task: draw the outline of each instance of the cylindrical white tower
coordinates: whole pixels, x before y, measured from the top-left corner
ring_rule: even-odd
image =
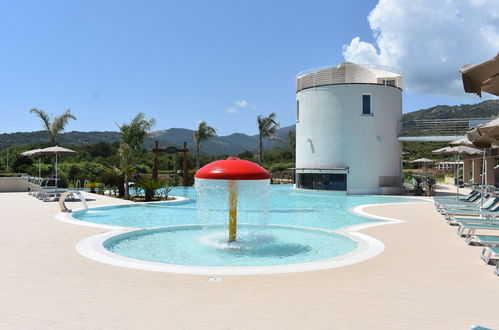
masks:
[[[296,144],[296,187],[304,189],[334,190],[345,191],[350,194],[390,194],[400,192],[403,178],[401,156],[402,148],[398,136],[402,112],[402,75],[396,70],[385,67],[344,63],[336,67],[311,70],[297,75]]]

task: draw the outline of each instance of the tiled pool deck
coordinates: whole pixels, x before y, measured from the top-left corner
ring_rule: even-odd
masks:
[[[473,323],[499,329],[499,277],[492,274],[493,267],[485,265],[479,258],[481,248],[468,246],[455,233],[456,229],[448,226],[430,203],[374,206],[363,210],[374,215],[409,220],[405,223],[368,228],[361,231],[384,242],[386,248],[380,255],[361,263],[334,269],[298,273],[236,276],[223,276],[223,281],[208,281],[211,276],[161,273],[116,267],[96,262],[79,255],[74,248],[80,240],[107,230],[64,223],[53,219],[58,210],[57,203],[44,203],[24,193],[0,193],[1,222],[0,275],[0,329],[282,329],[419,329],[423,328],[454,329],[468,329]],[[93,196],[89,207],[124,202],[109,197]]]

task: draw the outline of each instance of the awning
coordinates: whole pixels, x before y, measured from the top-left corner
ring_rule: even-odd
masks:
[[[474,93],[480,96],[482,91],[495,95],[499,95],[499,55],[478,64],[468,64],[461,67],[460,71],[462,75],[463,84],[465,92],[470,93]]]

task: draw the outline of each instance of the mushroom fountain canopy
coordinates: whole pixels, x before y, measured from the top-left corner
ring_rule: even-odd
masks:
[[[259,180],[270,179],[270,173],[262,167],[250,161],[242,160],[237,157],[230,157],[225,160],[219,160],[208,164],[198,170],[195,175],[195,178],[202,179],[229,180]]]

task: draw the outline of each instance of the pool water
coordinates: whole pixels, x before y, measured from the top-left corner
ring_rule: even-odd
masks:
[[[311,227],[315,228],[333,230],[343,227],[376,220],[360,217],[348,211],[357,205],[402,202],[414,202],[414,199],[399,197],[367,195],[356,196],[327,192],[294,190],[291,185],[274,185],[270,190],[268,211],[265,213],[267,218],[261,221],[268,224]],[[79,220],[100,224],[125,227],[146,228],[177,225],[198,224],[219,224],[226,221],[226,210],[220,210],[220,216],[209,219],[199,219],[196,204],[196,190],[192,187],[174,187],[170,195],[187,197],[190,200],[179,202],[168,202],[132,204],[94,208],[88,211],[81,210],[73,213],[73,217]],[[243,217],[239,217],[239,222],[244,223]]]
[[[164,262],[175,265],[223,267],[281,265],[309,262],[332,258],[349,252],[356,248],[357,244],[347,237],[333,233],[315,230],[304,230],[297,228],[266,226],[262,228],[253,228],[243,225],[238,227],[239,231],[237,241],[231,243],[227,243],[227,232],[224,226],[215,225],[213,226],[186,226],[138,231],[116,236],[106,241],[104,245],[106,249],[116,254],[136,259],[155,262]]]
[[[263,213],[257,209],[238,210],[238,237],[236,242],[227,243],[227,209],[222,207],[209,213],[201,213],[197,211],[196,190],[192,187],[183,187],[173,188],[170,195],[187,197],[186,201],[133,204],[117,206],[100,207],[74,212],[73,217],[79,220],[99,224],[137,228],[140,229],[114,236],[104,242],[104,248],[115,254],[129,258],[172,265],[194,266],[229,267],[273,266],[305,263],[338,257],[353,251],[359,246],[357,242],[345,236],[332,232],[340,228],[367,222],[378,221],[353,214],[349,210],[357,205],[405,202],[412,202],[416,200],[402,197],[376,196],[354,196],[329,192],[294,190],[291,185],[271,186],[268,198],[268,206]],[[253,220],[259,217],[265,217],[257,222]]]

